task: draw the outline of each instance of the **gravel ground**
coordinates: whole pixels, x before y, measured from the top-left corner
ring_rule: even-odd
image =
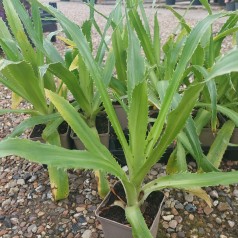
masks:
[[[100,225],[95,218],[94,212],[101,199],[97,196],[96,187],[96,183],[92,171],[69,171],[70,185],[70,193],[69,198],[56,203],[52,201],[47,171],[41,165],[33,164],[14,156],[6,158],[0,158],[0,237],[6,238],[35,237],[39,238],[44,237],[67,237],[98,238],[103,236]],[[213,207],[209,208],[201,199],[186,193],[175,190],[164,190],[167,199],[164,205],[159,226],[160,230],[158,236],[159,238],[168,237],[188,237],[195,238],[199,237],[224,238],[238,238],[238,232],[237,228],[238,218],[238,185],[232,186],[223,186],[208,188],[206,190],[211,196],[213,203]],[[59,9],[69,18],[80,24],[87,18],[89,11],[85,5],[79,2],[63,2],[57,1]],[[163,40],[175,29],[175,20],[171,13],[165,9],[158,9],[158,14]],[[11,114],[4,116],[0,116],[0,139],[3,138],[12,131],[12,129],[24,119],[25,115],[18,116]],[[201,9],[197,9],[188,11],[186,17],[192,26],[200,19],[207,15],[205,11]],[[8,91],[4,86],[0,85],[0,102],[1,108],[9,108],[11,96]],[[147,178],[152,179],[165,174],[165,165],[157,163]],[[221,165],[224,170],[238,169],[238,162],[227,161]],[[106,15],[112,10],[113,6],[97,5],[95,8]],[[97,19],[98,24],[102,27],[105,23],[102,18],[98,16]],[[64,45],[57,41],[56,45],[62,52],[64,49]],[[196,164],[190,161],[189,166],[191,170],[196,169]],[[225,50],[230,47],[230,43],[226,42],[223,48]],[[152,15],[149,6],[146,10],[148,15]],[[97,36],[95,32],[95,47],[98,43]],[[109,177],[110,182],[113,183],[113,179]],[[185,10],[179,10],[181,14]],[[43,0],[40,2],[49,2]],[[24,103],[22,106],[27,107]],[[216,27],[219,27],[219,22]]]

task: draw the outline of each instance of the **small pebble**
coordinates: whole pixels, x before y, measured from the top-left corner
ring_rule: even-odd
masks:
[[[193,195],[189,193],[185,193],[185,201],[190,202],[190,203],[193,202],[194,197],[193,196]]]
[[[174,217],[174,215],[166,215],[168,216],[163,216],[163,220],[167,221],[171,221]]]
[[[90,230],[85,230],[83,234],[82,233],[82,238],[90,238],[92,233],[92,231]]]
[[[222,222],[221,218],[217,217],[215,220],[217,224],[221,224]]]
[[[41,192],[45,191],[46,187],[45,189],[45,186],[41,185],[39,186],[34,190],[38,193],[43,193]]]
[[[2,208],[4,208],[10,204],[11,202],[11,198],[7,199],[6,200],[2,202]]]
[[[10,220],[13,225],[15,225],[19,223],[19,219],[17,218],[11,218]]]
[[[184,205],[180,203],[176,203],[178,204],[175,204],[175,208],[178,210],[183,210],[184,209]]]
[[[173,229],[175,229],[177,226],[178,222],[175,220],[171,220],[169,223],[169,227]]]
[[[184,219],[180,216],[175,216],[175,220],[179,223],[181,223],[183,220]]]
[[[218,198],[219,196],[216,190],[212,190],[209,194],[212,198]]]
[[[36,175],[32,175],[32,177],[27,181],[31,183],[34,182],[37,178],[37,176]]]
[[[209,207],[210,206],[206,206],[204,209],[204,213],[207,215],[209,215],[213,212],[213,208]]]
[[[193,214],[189,214],[189,220],[193,221],[194,219],[194,215]]]
[[[169,226],[168,222],[163,222],[162,224],[163,228],[168,229],[169,227]]]
[[[17,185],[24,185],[25,184],[25,180],[23,179],[18,179],[17,181]]]
[[[185,238],[185,233],[182,231],[180,231],[176,234],[178,234],[178,238]]]
[[[28,233],[32,233],[30,232],[35,233],[36,233],[37,229],[37,226],[34,224],[30,225],[27,229]]]
[[[199,226],[198,231],[199,235],[204,235],[205,233],[205,232],[204,228],[200,228]]]
[[[233,221],[228,220],[228,223],[231,228],[233,228],[235,226],[235,222]]]
[[[190,203],[189,203],[185,206],[185,210],[191,213],[195,212],[197,209],[198,208],[194,205]]]
[[[217,205],[217,209],[221,212],[223,212],[231,209],[231,208],[228,203],[224,202],[220,202],[218,206]]]
[[[238,189],[235,189],[233,192],[233,196],[238,197]]]

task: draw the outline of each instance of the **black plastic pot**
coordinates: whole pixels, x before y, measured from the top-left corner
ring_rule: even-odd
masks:
[[[224,0],[218,0],[218,4],[221,6],[226,6],[226,4]]]
[[[63,122],[59,127],[58,129],[60,137],[61,145],[63,148],[70,149],[72,148],[72,142],[69,135],[70,135],[70,129],[67,123],[66,122]],[[42,137],[42,133],[45,128],[45,125],[41,124],[40,125],[36,125],[33,129],[29,136],[29,139],[35,141],[40,141],[41,143],[45,143],[44,139]],[[65,123],[66,123],[66,131],[65,129],[63,133],[60,132],[62,131],[61,126]]]
[[[214,141],[215,140],[215,136],[213,134],[211,130],[211,128],[204,128],[201,133],[199,137],[202,145],[204,147],[210,147]],[[238,128],[235,128],[231,138],[229,143],[238,144]]]
[[[177,0],[166,0],[166,5],[175,5],[176,1]]]
[[[105,116],[104,119],[107,120],[107,129],[106,131],[101,133],[102,132],[97,132],[99,133],[99,137],[102,144],[106,146],[108,149],[109,147],[109,122],[107,118]],[[84,150],[85,148],[84,144],[82,142],[79,138],[74,132],[75,131],[71,130],[70,136],[74,143],[74,147],[79,150]],[[100,123],[99,117],[97,117],[96,119],[96,126],[98,129],[98,125],[97,124]]]
[[[195,1],[190,0],[192,3],[192,5],[202,5],[200,1],[201,0],[193,0]]]
[[[99,206],[96,211],[96,216],[97,218],[100,222],[101,223],[105,238],[133,238],[132,235],[132,230],[130,226],[128,224],[126,225],[120,223],[109,219],[102,216],[102,210],[105,210],[111,203],[112,197],[115,196],[111,191],[105,198]],[[150,205],[152,205],[152,204],[149,200],[151,196],[155,196],[158,200],[157,199],[158,204],[157,211],[153,211],[156,213],[151,226],[150,225],[150,230],[153,237],[156,238],[157,236],[158,230],[158,226],[161,212],[161,208],[164,201],[164,195],[162,192],[158,191],[157,192],[153,192],[148,198],[149,199],[145,201]],[[116,186],[121,183],[117,183]],[[115,187],[114,188],[116,191]],[[118,208],[121,209],[123,208]],[[123,209],[122,212],[124,211]]]
[[[115,110],[117,116],[121,126],[123,130],[126,128],[128,128],[128,122],[127,115],[125,111],[121,105],[119,104],[115,104],[117,103],[113,104],[113,106]]]
[[[226,10],[229,11],[235,11],[235,2],[231,1],[232,2],[227,2],[226,5]]]
[[[47,12],[42,10],[40,13],[42,24],[43,32],[52,32],[57,31],[57,24],[56,20],[51,20],[49,19],[54,17],[53,16]],[[49,5],[55,8],[57,8],[57,3],[55,2],[49,2]],[[51,39],[52,42],[55,42],[56,41],[56,37],[54,35]]]

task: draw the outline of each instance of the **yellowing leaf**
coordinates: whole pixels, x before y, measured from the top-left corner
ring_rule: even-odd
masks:
[[[70,71],[72,71],[78,68],[78,62],[79,58],[77,54],[76,56],[72,62],[69,68]]]
[[[208,205],[210,208],[212,205],[211,199],[210,196],[205,192],[207,191],[205,191],[201,188],[196,188],[187,190],[189,192],[204,200]]]
[[[74,48],[75,46],[76,48],[76,44],[72,41],[66,38],[61,36],[57,36],[58,39],[62,41],[67,45],[70,47]]]
[[[19,105],[22,100],[22,97],[21,97],[15,93],[13,91],[12,94],[12,109],[16,109]]]

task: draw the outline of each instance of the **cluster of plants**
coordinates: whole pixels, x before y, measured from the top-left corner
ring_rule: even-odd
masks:
[[[0,142],[0,156],[18,155],[30,161],[48,165],[49,174],[54,200],[66,198],[69,194],[67,169],[94,169],[98,178],[98,191],[103,198],[109,190],[109,185],[105,175],[112,174],[120,180],[124,188],[127,202],[125,209],[127,220],[131,224],[134,237],[152,237],[139,208],[151,193],[166,188],[177,188],[186,190],[203,197],[209,204],[209,197],[201,187],[221,184],[226,185],[238,182],[238,171],[223,172],[218,169],[228,146],[238,146],[230,143],[230,139],[238,123],[238,99],[237,95],[238,85],[237,12],[213,14],[206,0],[201,1],[208,12],[208,16],[197,23],[195,27],[190,27],[182,15],[170,8],[179,22],[176,33],[172,34],[162,46],[160,37],[159,18],[155,12],[153,27],[151,28],[142,2],[129,0],[123,6],[121,1],[117,1],[114,9],[109,16],[105,16],[94,9],[93,3],[89,3],[90,11],[89,19],[79,26],[68,19],[58,10],[34,0],[30,1],[32,16],[30,16],[19,0],[3,0],[8,26],[0,18],[0,44],[5,56],[0,62],[0,82],[12,91],[12,109],[1,109],[0,114],[10,113],[22,113],[29,114],[29,118],[16,127],[13,132]],[[110,151],[100,141],[96,125],[96,116],[101,113],[106,114],[124,153],[128,171],[123,170]],[[40,17],[39,8],[50,13],[61,26],[65,36],[58,38],[66,43],[68,49],[63,57],[43,34]],[[70,150],[61,147],[58,127],[65,120],[85,146],[84,150]],[[173,151],[168,160],[167,175],[146,183],[144,181],[151,168],[161,159],[172,143]],[[46,124],[42,136],[46,144],[19,138],[25,130],[39,124]],[[207,154],[203,152],[199,136],[203,128],[209,124],[212,133],[217,135]],[[115,101],[122,105],[128,120],[128,135],[125,134],[113,107]],[[224,54],[221,53],[222,44],[227,37],[232,35],[235,47]],[[197,173],[188,172],[186,157],[189,153],[197,163]],[[95,28],[100,37],[99,47],[93,52],[92,29]],[[94,17],[96,13],[106,19],[105,29],[100,29]],[[224,22],[218,31],[214,36],[213,27],[221,18]],[[31,104],[32,109],[20,109],[19,104],[24,100]],[[156,109],[156,116],[151,116],[150,108]],[[68,100],[69,92],[74,97],[73,103]],[[218,120],[220,114],[226,120],[222,123]],[[113,33],[108,36],[110,28]]]

